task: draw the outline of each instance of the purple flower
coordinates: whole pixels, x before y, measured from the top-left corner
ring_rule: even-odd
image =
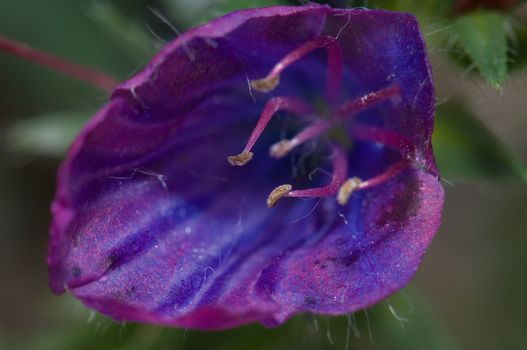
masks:
[[[92,119],[77,138],[59,172],[48,260],[52,290],[59,294],[66,289],[89,306],[116,319],[204,329],[222,329],[256,321],[268,326],[278,325],[297,313],[344,314],[369,306],[408,284],[440,223],[443,195],[430,143],[433,126],[434,90],[424,44],[415,19],[408,14],[363,10],[338,10],[325,6],[311,5],[300,7],[275,7],[234,12],[182,35],[159,53],[146,69],[116,89],[109,103]]]

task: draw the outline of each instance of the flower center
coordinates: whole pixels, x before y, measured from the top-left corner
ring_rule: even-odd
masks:
[[[326,36],[322,36],[305,43],[285,56],[274,66],[266,77],[251,81],[251,87],[259,92],[268,93],[274,90],[280,83],[280,76],[288,66],[317,49],[325,49],[327,53],[327,65],[328,75],[324,91],[330,107],[329,115],[324,118],[317,116],[313,107],[307,102],[296,97],[288,96],[273,97],[266,103],[259,119],[243,151],[240,154],[226,158],[232,166],[243,166],[252,160],[254,155],[251,151],[272,118],[279,111],[287,111],[305,120],[308,124],[291,139],[283,139],[270,146],[269,154],[276,159],[284,157],[297,147],[311,140],[328,134],[331,129],[341,129],[353,120],[353,116],[383,101],[390,100],[395,103],[401,99],[401,93],[398,86],[389,86],[344,103],[339,104],[342,91],[343,69],[342,49],[337,39]],[[338,204],[346,205],[353,193],[377,186],[391,179],[409,166],[416,150],[409,139],[390,130],[353,121],[350,134],[351,139],[386,145],[399,151],[401,158],[377,176],[364,180],[358,177],[348,177],[348,159],[343,145],[337,139],[330,142],[332,170],[331,181],[327,186],[295,190],[292,185],[286,184],[276,187],[267,198],[267,204],[271,209],[281,197],[301,197],[305,198],[328,197],[336,197]]]

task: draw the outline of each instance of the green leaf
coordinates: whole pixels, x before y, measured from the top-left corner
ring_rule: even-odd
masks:
[[[474,63],[481,74],[493,88],[500,89],[507,77],[507,52],[506,17],[502,14],[498,12],[477,12],[458,18],[454,23],[452,30],[459,44]]]
[[[513,53],[511,56],[512,61],[509,66],[511,70],[524,68],[527,64],[527,15],[522,24],[519,28],[515,29],[513,33],[515,45],[512,47]]]
[[[7,148],[11,151],[43,156],[58,157],[63,156],[72,141],[86,122],[91,113],[61,112],[56,112],[37,116],[22,120],[11,126],[4,135]]]
[[[511,180],[527,182],[527,169],[525,165],[494,136],[489,129],[461,105],[450,103],[438,107],[433,142],[437,162],[442,175],[447,180],[479,179],[490,180]]]

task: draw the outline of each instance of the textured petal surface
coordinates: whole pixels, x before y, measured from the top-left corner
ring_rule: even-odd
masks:
[[[316,5],[300,7],[279,7],[235,12],[185,34],[169,45],[144,70],[116,90],[110,102],[90,121],[73,145],[59,172],[48,260],[52,288],[57,294],[67,289],[88,305],[114,318],[203,329],[222,329],[253,321],[276,326],[295,313],[305,311],[332,314],[346,313],[368,306],[405,285],[416,270],[439,224],[443,198],[429,142],[433,123],[433,87],[422,39],[413,16],[378,11],[338,10]],[[409,169],[383,185],[357,194],[346,208],[338,207],[334,200],[287,200],[271,211],[264,204],[268,193],[277,185],[289,180],[296,169],[288,160],[276,161],[264,156],[275,138],[262,139],[254,152],[261,155],[245,168],[231,168],[225,157],[239,152],[268,96],[254,96],[246,81],[263,76],[280,58],[303,43],[320,35],[339,37],[346,58],[345,94],[349,99],[394,83],[402,86],[402,100],[399,104],[382,103],[357,117],[364,122],[389,128],[409,138],[416,146],[423,165],[418,170]],[[308,56],[289,70],[275,94],[293,94],[310,99],[322,93],[321,83],[325,78],[325,56],[323,52]],[[381,146],[357,143],[350,157],[350,172],[367,177],[383,169],[393,159],[393,151]],[[279,122],[270,129],[279,130]]]

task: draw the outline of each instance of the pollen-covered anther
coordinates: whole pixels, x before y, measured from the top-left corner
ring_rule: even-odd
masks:
[[[288,155],[293,148],[295,147],[295,143],[290,140],[282,140],[272,145],[269,150],[271,156],[278,159],[282,158]]]
[[[233,166],[243,166],[247,164],[253,157],[253,153],[251,152],[243,152],[237,155],[227,157],[229,163]]]
[[[358,177],[354,177],[349,179],[344,182],[339,189],[337,196],[337,202],[341,205],[345,205],[347,204],[352,193],[361,185],[363,181],[359,178]]]
[[[277,76],[272,76],[261,79],[251,81],[250,84],[253,89],[259,92],[266,93],[273,91],[279,84],[280,80],[280,75],[275,75]]]
[[[274,207],[278,200],[283,197],[288,195],[291,191],[292,189],[292,185],[288,184],[284,184],[275,188],[269,195],[267,199],[267,204],[269,208],[270,208]]]

